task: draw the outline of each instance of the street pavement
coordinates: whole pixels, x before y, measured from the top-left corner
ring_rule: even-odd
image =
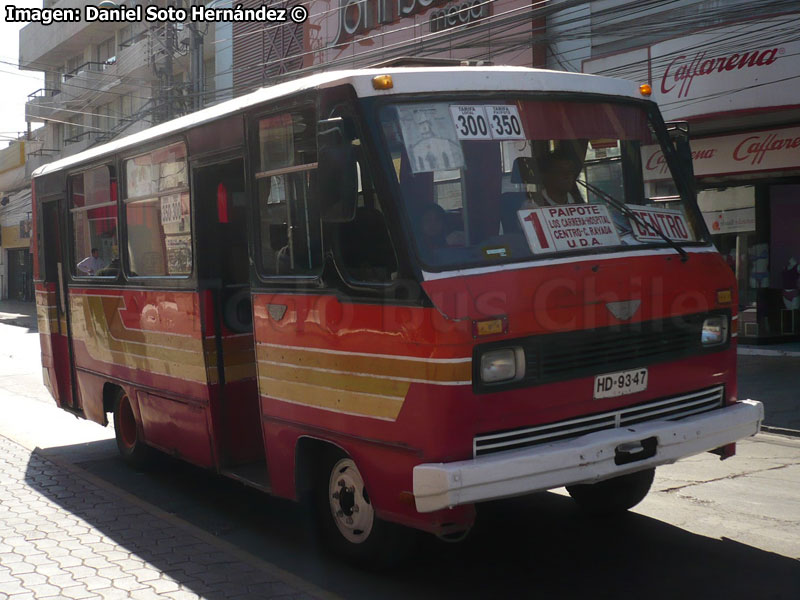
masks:
[[[222,547],[208,535],[114,490],[104,488],[78,471],[52,461],[0,435],[0,532],[0,598],[15,600],[54,598],[88,599],[93,598],[114,599],[118,598],[187,600],[199,598],[219,599],[272,598],[302,599],[315,597],[307,584],[242,555],[234,549]]]
[[[147,502],[73,464],[73,454],[86,462],[93,452],[107,456],[114,431],[73,417],[57,408],[40,382],[38,339],[29,306],[0,302],[0,600],[55,598],[213,599],[230,598],[333,598],[333,594]],[[763,573],[731,573],[737,584],[727,586],[727,597],[795,598],[800,586],[800,567],[794,568],[791,560],[800,559],[800,440],[791,437],[763,434],[739,444],[737,456],[726,462],[706,453],[659,469],[651,494],[634,511],[637,516],[676,527],[690,535],[693,545],[718,539],[729,566],[749,555],[737,548],[751,548]],[[771,416],[782,427],[796,423],[800,403],[791,384],[798,359],[792,354],[781,356],[741,355],[740,369],[748,383],[740,384],[740,396],[765,401],[768,417],[775,392],[779,408]],[[468,552],[478,552],[499,542],[495,532],[504,528],[504,515],[542,503],[549,506],[556,502],[544,496],[534,499],[514,499],[501,507],[487,506]],[[447,555],[437,548],[421,551],[427,565],[438,555],[443,569],[465,570],[459,554]],[[674,534],[662,550],[675,561],[695,546],[675,545]],[[445,597],[436,578],[419,597]],[[391,592],[381,597],[408,597],[398,581]],[[574,522],[568,517],[554,525],[569,540],[563,525]],[[759,368],[773,369],[783,380],[759,373]],[[590,534],[575,531],[570,545]],[[443,574],[453,591],[457,582]],[[747,362],[754,359],[771,361],[766,365]],[[523,530],[544,525],[516,525]],[[500,591],[505,584],[496,580],[493,586]],[[363,592],[352,597],[377,597]],[[551,499],[566,494],[562,488]],[[637,534],[632,530],[627,535],[632,541]],[[709,557],[706,569],[717,560]],[[679,575],[674,586],[683,585]],[[478,553],[478,564],[486,564]]]
[[[41,383],[40,366],[30,359],[38,344],[35,321],[30,314],[30,305],[4,302],[0,304],[0,600],[127,598],[138,600],[245,599],[288,599],[332,598],[332,595],[193,526],[71,465],[69,452],[52,452],[48,448],[71,447],[77,450],[113,437],[113,431],[76,418],[57,409]]]

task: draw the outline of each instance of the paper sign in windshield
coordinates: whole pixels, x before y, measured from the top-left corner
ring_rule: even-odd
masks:
[[[626,205],[643,222],[658,230],[673,241],[694,241],[689,227],[681,210]],[[657,241],[664,241],[657,233],[649,227],[644,227],[632,219],[628,219],[635,239],[642,242]]]
[[[160,200],[161,216],[161,224],[164,225],[176,223],[180,223],[182,218],[181,194],[174,194],[167,196],[162,196]]]
[[[398,115],[403,137],[404,146],[409,157],[412,173],[417,173],[459,169],[464,166],[464,158],[451,115],[446,104],[426,104],[422,105],[398,105]]]
[[[535,254],[543,254],[555,252],[620,245],[620,240],[615,227],[606,207],[602,205],[571,205],[519,210],[517,213],[531,251]]]

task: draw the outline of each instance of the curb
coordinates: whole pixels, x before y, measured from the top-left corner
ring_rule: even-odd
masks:
[[[784,357],[800,357],[800,351],[771,349],[751,347],[745,347],[739,346],[737,349],[737,355],[750,356],[761,356]]]
[[[800,438],[800,431],[796,430],[779,427],[771,426],[762,424],[761,428],[761,432],[790,437],[795,438]]]

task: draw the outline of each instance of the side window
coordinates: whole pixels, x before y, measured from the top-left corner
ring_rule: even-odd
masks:
[[[359,182],[358,203],[354,219],[348,222],[338,225],[338,257],[347,276],[356,282],[373,283],[382,283],[391,281],[396,277],[397,261],[389,233],[386,217],[374,189],[370,175],[359,144],[357,148]]]
[[[311,108],[269,116],[258,121],[258,170],[255,174],[258,198],[260,257],[260,271],[266,275],[312,275],[318,273],[322,266],[321,229],[319,210],[315,192],[317,160],[316,137],[316,117]]]
[[[154,277],[187,276],[191,274],[193,262],[192,247],[191,210],[185,145],[178,143],[125,160],[126,187],[125,192],[125,215],[127,238],[128,263],[131,276]]]
[[[74,261],[72,272],[75,277],[115,277],[119,270],[119,258],[117,208],[117,185],[112,168],[103,166],[69,177],[71,230]]]

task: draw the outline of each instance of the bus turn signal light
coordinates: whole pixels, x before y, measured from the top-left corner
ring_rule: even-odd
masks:
[[[647,84],[641,84],[639,87],[640,94],[646,97],[650,97],[652,93],[652,89],[651,85]]]
[[[506,317],[494,319],[473,322],[473,337],[475,337],[505,333],[508,331],[508,321]]]
[[[717,298],[717,304],[722,305],[728,305],[732,303],[732,291],[729,289],[725,290],[720,290],[716,292]]]
[[[391,75],[379,75],[372,78],[373,88],[377,90],[385,90],[393,88],[393,81]]]

